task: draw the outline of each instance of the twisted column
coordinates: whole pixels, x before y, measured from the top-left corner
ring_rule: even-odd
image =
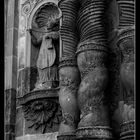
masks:
[[[57,139],[60,140],[75,140],[75,131],[77,127],[77,124],[79,120],[79,111],[77,102],[76,98],[77,94],[77,90],[80,82],[80,75],[79,71],[77,67],[77,63],[75,55],[76,50],[78,42],[78,38],[76,30],[76,28],[77,6],[78,2],[77,0],[60,0],[58,5],[62,12],[62,25],[60,29],[60,35],[62,44],[62,50],[61,54],[62,54],[60,61],[59,72],[60,82],[59,101],[62,109],[62,113],[63,119],[60,125],[59,132]]]
[[[62,44],[62,56],[60,57],[66,58],[71,57],[69,58],[74,57],[75,57],[75,54],[78,42],[78,36],[76,27],[76,23],[78,10],[78,1],[76,0],[60,0],[59,3],[59,8],[61,9],[62,13],[62,25],[60,29],[60,33]]]
[[[121,77],[123,99],[124,103],[122,108],[123,108],[121,113],[122,119],[120,123],[121,123],[121,129],[120,138],[121,140],[134,139],[134,125],[135,120],[134,113],[135,115],[134,98],[134,55],[135,57],[134,35],[135,30],[134,19],[135,15],[134,14],[134,0],[117,0],[119,9],[119,13],[120,13],[119,17],[118,36],[117,44],[120,49],[122,53],[122,58],[120,72],[120,79]]]
[[[81,7],[79,13],[78,20],[78,24],[80,35],[80,40],[77,51],[77,61],[78,65],[81,75],[81,81],[78,92],[78,102],[81,113],[80,120],[76,134],[77,139],[85,140],[92,139],[111,139],[112,135],[110,126],[109,122],[108,109],[107,105],[105,103],[105,95],[109,77],[108,76],[108,71],[106,67],[106,63],[108,54],[108,49],[107,38],[104,21],[104,15],[106,8],[106,0],[80,0],[81,4]]]

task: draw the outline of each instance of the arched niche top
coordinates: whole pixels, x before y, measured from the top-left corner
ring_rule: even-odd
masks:
[[[62,13],[59,7],[58,6],[58,0],[45,0],[40,3],[35,7],[33,9],[28,18],[27,25],[27,29],[31,29],[32,27],[32,21],[35,14],[40,11],[41,7],[42,9],[43,7],[48,5],[49,7],[49,5],[52,6],[57,7],[59,12],[59,16],[61,19]]]
[[[59,22],[60,16],[60,12],[57,6],[58,5],[53,4],[55,3],[49,2],[45,4],[44,4],[41,6],[39,8],[35,13],[32,20],[32,29],[38,30],[38,29],[42,31],[42,32],[46,32],[49,30],[46,28],[51,28],[52,23],[54,24],[55,22],[55,26],[59,26],[58,27],[60,26],[56,24],[60,24],[56,22]]]

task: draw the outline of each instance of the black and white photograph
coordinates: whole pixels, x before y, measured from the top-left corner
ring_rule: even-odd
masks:
[[[4,0],[4,139],[7,140],[136,140],[136,114],[135,110],[136,106],[136,90],[135,71],[136,73],[135,61],[136,50],[135,39],[135,8],[136,0]]]

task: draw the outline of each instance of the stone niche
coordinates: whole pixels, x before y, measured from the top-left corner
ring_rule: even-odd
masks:
[[[36,135],[42,139],[46,139],[46,137],[56,137],[55,131],[57,133],[62,114],[58,99],[59,83],[58,65],[60,52],[59,37],[60,15],[60,11],[57,5],[56,1],[38,1],[38,3],[33,3],[29,6],[31,6],[30,12],[26,13],[27,24],[28,26],[26,32],[26,43],[27,51],[30,50],[30,52],[27,52],[26,65],[23,69],[19,71],[18,82],[18,95],[17,102],[19,106],[22,105],[23,119],[23,133],[17,136],[17,139],[19,139],[19,136],[26,137],[34,134],[34,137],[32,135],[31,139],[37,138]],[[27,8],[28,2],[24,3],[22,10],[27,12],[29,9]],[[27,10],[24,10],[26,6]],[[45,136],[41,136],[42,133]],[[52,131],[54,134],[51,135]],[[47,135],[43,133],[48,133]]]

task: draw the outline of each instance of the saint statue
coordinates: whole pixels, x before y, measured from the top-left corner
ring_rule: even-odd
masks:
[[[38,80],[35,86],[35,89],[33,90],[49,89],[58,87],[59,78],[58,75],[58,71],[59,51],[59,35],[58,28],[59,24],[57,20],[56,22],[51,23],[50,26],[47,27],[47,32],[43,32],[42,30],[41,36],[40,34],[39,37],[36,35],[41,33],[38,33],[40,32],[33,29],[29,29],[29,31],[31,35],[31,39],[34,46],[40,47],[40,48],[36,64],[37,66],[39,75]]]

